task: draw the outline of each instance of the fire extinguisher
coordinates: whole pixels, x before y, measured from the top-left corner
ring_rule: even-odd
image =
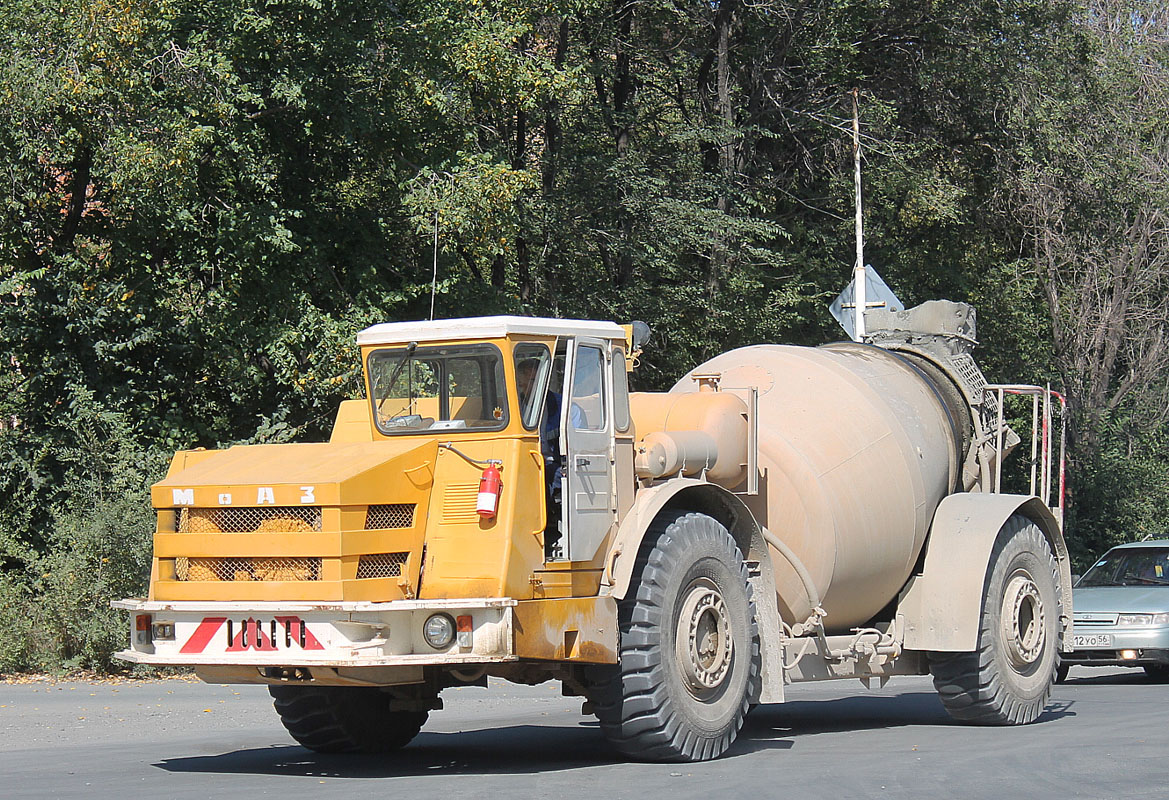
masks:
[[[496,462],[489,462],[482,474],[477,499],[477,512],[482,519],[491,519],[496,516],[501,488],[501,474]]]

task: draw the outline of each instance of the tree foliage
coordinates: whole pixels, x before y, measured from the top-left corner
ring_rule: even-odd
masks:
[[[149,513],[142,491],[175,448],[323,436],[338,400],[359,393],[354,332],[382,320],[499,312],[648,320],[658,334],[635,379],[641,388],[661,388],[694,363],[730,347],[765,341],[819,342],[839,336],[824,308],[848,278],[853,257],[849,92],[860,89],[869,259],[908,304],[944,296],[979,306],[983,362],[993,379],[1060,384],[1073,404],[1077,554],[1156,530],[1156,506],[1165,490],[1166,324],[1166,11],[1163,4],[1117,0],[909,0],[735,0],[690,4],[653,0],[150,0],[6,0],[0,7],[0,163],[8,190],[0,210],[0,566],[6,609],[52,596],[66,615],[105,601],[91,593],[65,605],[65,574],[92,575],[106,557],[126,567],[93,591],[109,597],[140,579]],[[103,664],[98,634],[41,645],[53,658]]]

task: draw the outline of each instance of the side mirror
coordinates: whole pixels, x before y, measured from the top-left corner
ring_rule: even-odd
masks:
[[[649,325],[641,321],[634,320],[631,325],[632,331],[632,351],[637,352],[642,351],[652,338],[652,331]]]

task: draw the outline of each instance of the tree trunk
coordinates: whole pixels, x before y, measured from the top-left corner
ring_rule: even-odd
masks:
[[[545,209],[558,207],[553,196],[556,190],[561,140],[560,105],[556,97],[552,94],[544,105],[544,148],[541,175],[543,200]],[[550,284],[554,280],[555,269],[550,260],[555,257],[552,246],[559,234],[549,222],[546,210],[543,225],[543,244],[544,260],[541,266],[542,279],[540,285]],[[569,36],[569,28],[567,19],[562,19],[559,27],[554,55],[554,64],[557,70],[562,69],[566,58]],[[554,290],[553,286],[546,286],[545,291]]]
[[[66,214],[61,231],[54,244],[54,251],[60,256],[69,251],[79,230],[86,207],[93,163],[93,151],[86,142],[82,141],[77,150],[72,167],[72,173],[69,183],[69,193],[66,197]]]

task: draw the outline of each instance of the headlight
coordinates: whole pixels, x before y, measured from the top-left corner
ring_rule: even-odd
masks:
[[[427,644],[436,649],[441,650],[448,648],[454,640],[456,629],[455,622],[449,615],[440,613],[430,616],[425,622],[423,632]]]
[[[1119,627],[1136,627],[1169,624],[1169,613],[1160,613],[1156,614],[1120,614],[1117,623]]]

